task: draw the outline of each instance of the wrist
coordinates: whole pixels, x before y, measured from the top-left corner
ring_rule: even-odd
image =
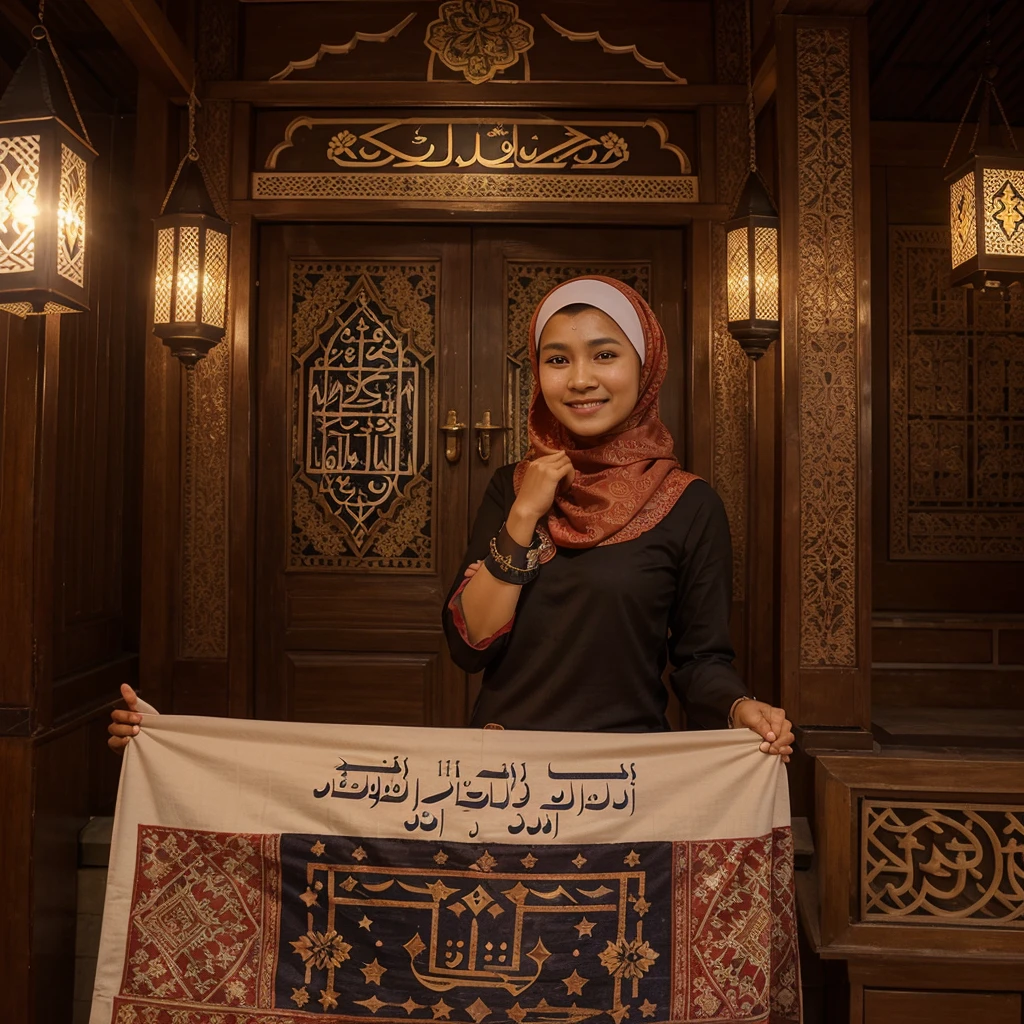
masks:
[[[746,701],[757,700],[753,697],[748,695],[744,695],[737,698],[730,707],[727,718],[727,724],[729,729],[733,728],[742,727],[735,720],[735,713],[740,704]]]
[[[515,543],[527,548],[532,545],[536,527],[539,517],[524,511],[514,503],[508,514],[505,524],[505,529],[509,536]]]

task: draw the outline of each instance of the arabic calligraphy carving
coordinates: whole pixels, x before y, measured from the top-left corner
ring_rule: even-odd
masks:
[[[526,53],[533,45],[533,27],[519,18],[519,6],[509,0],[449,0],[440,5],[437,19],[428,25],[424,43],[431,52],[427,78],[432,81],[435,57],[451,70],[461,72],[468,81],[474,84],[490,81],[496,73],[514,66],[523,54],[527,80],[529,75]]]
[[[892,227],[889,248],[890,299],[890,557],[897,559],[1024,559],[1024,425],[1024,298],[1011,292],[1009,300],[948,286],[949,234],[944,227]]]
[[[1024,928],[1024,807],[968,804],[927,804],[916,802],[888,802],[865,799],[862,806],[861,891],[861,919],[920,924],[956,923],[981,927]]]
[[[337,569],[430,571],[433,565],[431,425],[434,421],[434,348],[438,266],[435,262],[355,264],[292,261],[292,320],[293,460],[291,565]]]
[[[506,461],[518,461],[523,458],[528,447],[527,417],[534,385],[528,347],[529,325],[533,312],[545,294],[557,284],[579,275],[600,274],[618,279],[631,286],[649,301],[651,268],[649,262],[623,263],[603,263],[595,261],[577,263],[543,264],[507,261],[505,271],[506,299],[507,303],[505,344],[506,360],[506,422],[512,428],[507,438]]]
[[[629,54],[641,65],[647,68],[661,71],[670,81],[683,85],[687,84],[687,80],[671,71],[665,62],[659,62],[646,58],[640,53],[635,45],[616,45],[609,43],[604,39],[599,31],[585,32],[574,32],[558,24],[546,14],[541,14],[542,19],[554,30],[568,40],[575,42],[597,42],[603,51],[610,54]]]
[[[409,14],[390,29],[380,33],[371,33],[356,31],[345,44],[324,44],[319,47],[317,53],[306,59],[291,62],[281,71],[271,76],[270,81],[283,80],[291,76],[296,71],[313,69],[325,56],[349,54],[359,42],[374,42],[383,43],[397,36],[416,17],[415,12]]]

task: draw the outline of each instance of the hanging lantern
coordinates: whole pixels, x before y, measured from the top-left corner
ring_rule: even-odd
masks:
[[[946,179],[950,185],[951,281],[952,286],[983,287],[1003,289],[1024,282],[1024,156],[1017,150],[1014,136],[995,90],[996,67],[988,62],[984,68],[966,109],[947,158],[948,163],[978,88],[984,86],[979,122],[973,140],[983,139],[981,145],[972,144],[970,159]],[[986,145],[992,99],[1002,114],[1006,131],[1013,148],[1007,149]]]
[[[189,105],[190,149],[180,164],[155,225],[155,261],[154,332],[180,361],[191,367],[224,337],[226,329],[229,224],[219,214],[211,198],[196,150],[194,122],[196,99],[193,91]]]
[[[764,183],[755,168],[749,174],[733,217],[726,225],[728,330],[750,358],[757,360],[780,334],[779,291],[779,218]]]
[[[750,66],[751,40],[750,12],[748,4],[746,23],[747,104],[749,145],[749,173],[732,218],[726,224],[727,328],[749,358],[758,360],[780,333],[779,286],[779,217],[756,165],[756,123]]]
[[[95,152],[46,29],[40,24],[33,29],[33,45],[13,76],[0,101],[0,309],[22,317],[33,314],[70,313],[88,311],[88,266],[87,262],[89,175]]]

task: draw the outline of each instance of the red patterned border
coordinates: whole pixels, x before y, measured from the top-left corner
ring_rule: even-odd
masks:
[[[787,826],[761,838],[673,843],[675,909],[673,924],[672,1021],[681,1022],[714,1021],[718,1023],[768,1021],[772,1024],[788,1024],[800,1021],[800,994],[793,872],[792,832]]]

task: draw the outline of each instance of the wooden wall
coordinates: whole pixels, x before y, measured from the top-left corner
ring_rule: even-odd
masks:
[[[948,288],[948,195],[943,165],[956,125],[875,123],[872,130],[872,328],[874,359],[873,394],[873,662],[874,718],[880,737],[911,742],[956,742],[955,735],[981,743],[1019,744],[1024,724],[1024,440],[1024,301],[1018,289],[1007,298]],[[967,148],[963,140],[950,168],[963,159]]]
[[[92,265],[89,314],[19,320],[0,312],[0,612],[0,766],[3,842],[0,846],[0,945],[5,957],[4,1019],[64,1022],[71,1019],[72,978],[56,965],[74,965],[77,836],[91,814],[112,812],[119,765],[105,747],[106,715],[122,681],[135,682],[139,617],[139,479],[141,468],[142,356],[134,264],[138,216],[131,189],[135,121],[100,94],[84,98],[88,127],[99,155],[92,175]]]

